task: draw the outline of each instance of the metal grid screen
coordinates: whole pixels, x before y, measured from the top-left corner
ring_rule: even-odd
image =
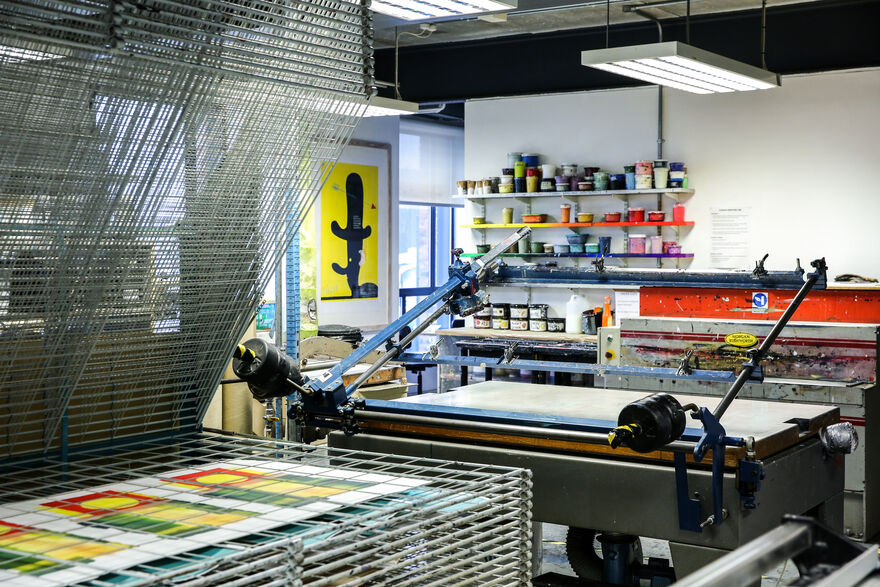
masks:
[[[335,161],[365,109],[372,80],[371,24],[367,4],[340,0],[142,0],[0,1],[0,424],[0,458],[81,444],[196,427],[235,344],[250,322],[267,281],[318,190],[329,164]]]
[[[162,584],[181,587],[262,585],[364,586],[528,585],[531,577],[531,474],[528,470],[297,445],[292,443],[211,435],[197,435],[173,441],[122,443],[113,450],[78,451],[69,461],[45,460],[6,466],[0,496],[0,581],[50,587],[62,584],[97,586]],[[76,548],[89,555],[76,558]]]

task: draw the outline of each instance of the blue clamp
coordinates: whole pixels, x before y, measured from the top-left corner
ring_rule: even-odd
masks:
[[[721,524],[723,520],[723,484],[726,444],[737,443],[739,439],[727,438],[724,428],[707,408],[702,407],[692,417],[702,422],[704,432],[693,451],[696,463],[702,461],[708,450],[712,449],[712,515],[701,522],[700,500],[690,498],[687,480],[686,460],[683,453],[677,453],[674,457],[679,524],[682,530],[701,532],[704,526]]]
[[[726,432],[721,424],[707,408],[701,407],[698,412],[690,414],[693,418],[701,421],[703,425],[703,433],[694,450],[694,457],[697,462],[701,462],[707,451],[711,448],[718,446],[723,446]]]
[[[676,484],[676,493],[678,510],[679,524],[680,529],[699,533],[702,531],[701,522],[701,513],[700,500],[692,498],[690,496],[687,478],[686,457],[684,452],[674,452],[674,460]]]
[[[738,490],[745,509],[756,509],[758,505],[756,501],[756,493],[760,490],[761,482],[765,477],[765,472],[760,461],[740,459],[739,463]]]

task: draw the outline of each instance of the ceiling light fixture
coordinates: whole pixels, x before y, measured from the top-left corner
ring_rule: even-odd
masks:
[[[780,85],[778,74],[676,41],[585,51],[581,53],[582,65],[672,88],[699,94],[719,93],[773,88]]]
[[[395,116],[417,114],[419,113],[419,103],[376,96],[373,96],[369,101],[367,108],[363,116],[366,117]]]
[[[486,12],[508,11],[517,7],[517,0],[506,0],[502,2],[494,0],[372,0],[369,7],[374,11],[405,20],[424,20],[434,18],[461,16]]]

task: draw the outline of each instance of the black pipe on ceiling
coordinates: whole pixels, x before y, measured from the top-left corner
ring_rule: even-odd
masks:
[[[605,47],[605,27],[593,27],[547,33],[501,37],[482,40],[400,47],[400,66],[401,94],[404,99],[419,102],[440,102],[477,98],[577,91],[644,85],[640,82],[582,66],[580,62],[580,51]],[[787,74],[880,66],[880,44],[875,28],[880,19],[880,0],[833,0],[774,7],[767,11],[767,65],[774,73]],[[691,45],[760,67],[761,61],[761,13],[759,9],[691,17]],[[654,22],[611,26],[611,47],[657,42],[657,30]],[[394,49],[376,50],[376,79],[394,79]],[[684,18],[663,19],[664,40],[685,40]]]

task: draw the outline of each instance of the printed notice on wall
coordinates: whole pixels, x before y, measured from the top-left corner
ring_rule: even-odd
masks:
[[[747,269],[749,265],[749,247],[751,227],[751,207],[711,207],[710,211],[711,223],[711,237],[710,263],[713,268],[726,269]]]
[[[615,307],[614,311],[619,324],[619,320],[622,318],[640,317],[640,296],[639,291],[615,291]]]

